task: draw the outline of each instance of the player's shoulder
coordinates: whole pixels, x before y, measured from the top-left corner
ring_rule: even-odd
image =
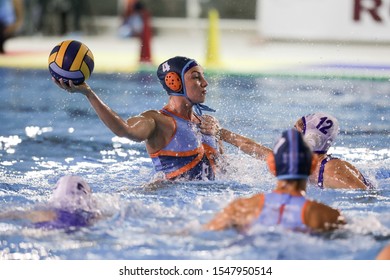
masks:
[[[307,211],[317,216],[339,215],[339,210],[334,208],[330,206],[315,200],[307,200]]]
[[[159,115],[162,113],[159,110],[151,109],[152,110],[148,110],[141,113],[140,115],[145,116],[150,116]]]
[[[249,197],[247,197],[237,198],[233,203],[237,206],[254,207],[259,205],[264,199],[264,194],[260,193],[256,194],[255,194]]]
[[[163,119],[168,118],[168,116],[167,116],[160,111],[158,110],[148,110],[143,112],[139,115],[145,118],[147,118],[152,119],[157,121]]]
[[[352,170],[356,172],[357,172],[357,168],[354,165],[347,161],[339,158],[335,158],[331,160],[326,164],[326,168],[328,171],[332,171],[343,174]]]

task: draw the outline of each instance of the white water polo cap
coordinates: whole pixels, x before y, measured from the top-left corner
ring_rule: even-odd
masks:
[[[303,130],[304,138],[310,147],[311,147],[313,152],[317,153],[322,154],[326,153],[331,146],[333,142],[336,138],[339,132],[339,126],[338,122],[336,118],[329,114],[318,112],[319,113],[310,114],[301,118],[303,123]]]
[[[92,191],[89,185],[82,177],[78,176],[67,175],[60,178],[57,182],[52,195],[51,199],[55,206],[60,208],[77,209],[86,209],[90,208],[90,206]]]

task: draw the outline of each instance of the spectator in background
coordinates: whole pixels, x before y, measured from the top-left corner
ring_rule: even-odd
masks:
[[[140,51],[140,62],[143,63],[148,64],[152,63],[151,52],[152,26],[151,28],[151,16],[149,12],[141,2],[136,0],[125,0],[124,7],[124,12],[122,16],[123,20],[118,32],[120,37],[126,38],[131,37],[139,37],[141,46]]]
[[[22,26],[24,19],[24,9],[23,0],[0,0],[0,54],[5,53],[4,48],[4,44],[6,40],[16,35],[20,30]]]
[[[131,37],[139,37],[142,33],[144,29],[144,24],[142,16],[142,12],[145,8],[143,4],[139,1],[135,0],[125,0],[123,5],[124,5],[122,17],[122,23],[119,29],[119,36],[124,38]]]

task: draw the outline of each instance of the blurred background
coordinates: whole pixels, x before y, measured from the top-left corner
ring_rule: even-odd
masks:
[[[45,35],[58,35],[65,32],[60,27],[65,23],[67,26],[66,32],[82,32],[86,34],[96,34],[103,33],[120,24],[127,5],[131,5],[132,2],[140,2],[150,13],[157,21],[153,23],[154,32],[162,28],[171,28],[175,26],[178,28],[177,21],[182,22],[181,26],[185,28],[185,22],[191,23],[189,20],[200,19],[200,28],[206,24],[201,19],[206,19],[211,8],[217,8],[221,19],[238,19],[243,25],[255,24],[257,0],[226,1],[222,0],[152,0],[134,1],[120,0],[116,1],[96,0],[24,0],[24,3],[26,12],[25,17],[26,19],[22,30],[23,34],[30,35],[38,33]]]
[[[92,35],[114,31],[123,22],[126,11],[129,17],[129,6],[139,1],[149,12],[152,18],[152,25],[154,33],[181,28],[205,28],[207,24],[207,17],[211,9],[216,9],[221,20],[220,29],[234,29],[256,31],[263,39],[272,40],[320,40],[361,41],[373,43],[390,43],[389,20],[390,0],[249,0],[144,0],[140,1],[128,0],[107,1],[103,0],[19,0],[25,3],[25,19],[21,33],[27,35],[37,34],[50,35],[56,35],[74,32],[81,32]]]
[[[388,78],[390,74],[390,31],[390,0],[217,0],[119,0],[113,1],[93,0],[0,0],[0,28],[4,31],[1,40],[4,49],[0,53],[0,67],[46,68],[47,53],[60,41],[66,39],[80,40],[86,43],[94,53],[96,61],[96,71],[111,72],[133,72],[146,65],[157,65],[166,58],[178,55],[193,57],[210,70],[268,74],[272,73],[287,74],[303,73],[307,75],[352,75],[362,77],[373,77]]]

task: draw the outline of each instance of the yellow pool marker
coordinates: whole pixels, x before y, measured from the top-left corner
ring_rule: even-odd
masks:
[[[219,14],[217,10],[212,8],[209,12],[209,24],[208,28],[207,47],[206,62],[206,66],[211,67],[216,67],[221,66],[219,54],[219,38]]]

